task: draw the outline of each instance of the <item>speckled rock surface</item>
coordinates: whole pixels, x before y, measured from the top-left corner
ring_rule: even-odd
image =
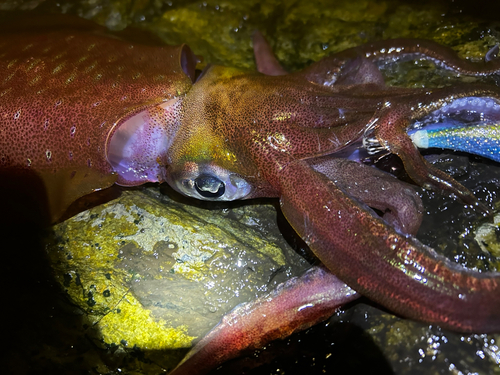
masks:
[[[271,206],[240,204],[226,208],[171,201],[154,189],[124,194],[121,199],[81,214],[55,228],[57,235],[46,233],[42,242],[36,228],[2,228],[5,249],[4,300],[8,302],[8,318],[2,323],[14,329],[4,341],[7,373],[113,374],[118,373],[151,374],[163,373],[183,356],[186,347],[225,311],[246,298],[251,298],[301,270],[305,263],[286,251],[278,234]],[[186,42],[208,62],[252,68],[251,34],[257,27],[266,34],[285,67],[291,70],[298,69],[331,53],[368,41],[396,37],[425,37],[452,46],[463,57],[478,59],[499,40],[499,27],[495,18],[495,2],[480,8],[483,3],[436,1],[329,1],[325,0],[271,1],[173,1],[169,2],[120,0],[62,1],[7,0],[0,5],[0,9],[32,9],[77,14],[116,29],[131,25],[152,31],[171,44]],[[373,373],[374,367],[382,373],[411,374],[498,374],[500,370],[499,335],[463,335],[399,318],[365,300],[347,307],[328,322],[225,365],[213,374],[276,374]],[[419,236],[464,266],[498,270],[498,259],[483,250],[498,247],[498,222],[479,218],[474,212],[447,198],[432,193],[422,192],[429,211]],[[480,198],[490,203],[498,201],[498,164],[466,158],[441,161],[442,167],[463,177]],[[470,82],[470,78],[453,79],[426,63],[402,63],[385,69],[388,83],[410,87],[439,86],[457,82]],[[484,228],[480,243],[476,241],[476,228]],[[51,269],[41,254],[50,253]],[[231,225],[215,220],[235,218]],[[186,237],[193,247],[190,252],[184,241]],[[222,236],[221,242],[213,242],[215,234]],[[168,234],[175,226],[184,228]],[[269,246],[271,253],[260,251]],[[255,242],[248,240],[251,231]],[[125,314],[130,320],[119,320]]]

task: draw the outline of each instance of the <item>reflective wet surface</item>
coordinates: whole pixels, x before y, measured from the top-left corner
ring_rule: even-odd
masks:
[[[128,295],[141,300],[153,322],[163,319],[178,327],[185,324],[177,319],[187,311],[196,317],[192,327],[182,332],[193,338],[219,319],[217,314],[301,271],[307,264],[297,258],[302,255],[311,263],[314,259],[282,218],[274,216],[276,201],[262,209],[245,203],[222,208],[183,200],[179,209],[192,217],[197,209],[205,219],[192,227],[199,233],[208,228],[210,237],[217,226],[227,225],[214,222],[216,216],[244,219],[241,225],[283,251],[279,231],[297,252],[286,255],[259,255],[258,246],[253,245],[255,253],[243,250],[241,244],[250,242],[243,232],[236,235],[231,248],[195,250],[197,258],[191,258],[181,249],[183,240],[158,239],[146,250],[153,223],[147,224],[148,214],[136,212],[134,219],[118,229],[125,238],[128,230],[143,231],[143,244],[129,238],[119,239],[114,257],[120,263],[110,271],[81,262],[87,272],[101,275],[102,285],[64,269],[64,263],[75,261],[77,251],[68,250],[78,242],[88,243],[87,250],[102,252],[103,239],[95,240],[97,231],[117,217],[107,217],[99,224],[99,217],[81,216],[80,221],[86,224],[79,233],[69,222],[62,224],[62,234],[41,230],[36,224],[12,223],[8,213],[2,213],[3,303],[5,333],[2,351],[6,373],[19,374],[39,373],[66,374],[162,373],[170,369],[187,350],[138,347],[121,331],[106,342],[98,323]],[[379,1],[349,2],[308,1],[285,4],[270,4],[206,2],[138,3],[132,6],[127,1],[89,2],[47,2],[42,5],[44,9],[81,14],[114,28],[132,24],[157,32],[165,41],[173,44],[187,42],[197,54],[204,55],[206,62],[252,67],[250,36],[254,28],[265,30],[284,66],[291,70],[300,68],[328,54],[369,40],[403,36],[431,38],[454,47],[462,56],[480,60],[486,51],[499,40],[500,27],[490,15],[495,13],[493,4],[486,13],[451,2],[399,3]],[[224,365],[213,374],[372,373],[375,367],[382,373],[409,374],[499,373],[498,335],[462,335],[397,317],[366,300],[361,300],[342,310],[327,322]],[[486,270],[498,269],[498,220],[480,215],[473,209],[435,193],[422,191],[427,216],[417,237],[464,266]],[[497,206],[500,178],[499,164],[463,154],[434,156],[431,150],[428,157],[466,186],[493,209]],[[468,82],[468,78],[451,79],[447,74],[437,74],[434,65],[407,63],[386,68],[387,83],[411,87],[436,86]],[[158,204],[167,205],[161,195],[173,195],[168,189],[154,188]],[[219,294],[206,295],[212,289],[210,278],[219,284]],[[107,284],[121,284],[124,292],[116,293]],[[79,252],[84,261],[93,260],[90,252]],[[99,310],[99,300],[108,302],[108,310]],[[21,8],[31,8],[36,2],[21,2]],[[47,250],[51,252],[52,265],[46,257]],[[54,277],[54,267],[64,272]],[[75,305],[76,294],[84,304]],[[15,8],[20,2],[8,2]]]

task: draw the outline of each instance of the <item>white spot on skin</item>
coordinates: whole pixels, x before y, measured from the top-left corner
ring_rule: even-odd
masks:
[[[76,131],[76,126],[72,126],[70,130],[70,135],[73,139],[74,138]]]
[[[69,84],[74,81],[75,77],[75,74],[71,74],[66,80],[66,84]]]
[[[23,110],[19,109],[14,115],[14,120],[18,120],[20,118],[21,112]]]
[[[310,307],[314,307],[314,304],[310,303],[303,305],[298,308],[297,311],[300,311],[306,308]]]
[[[419,130],[409,136],[415,145],[420,148],[428,148],[429,143],[429,139],[427,130]]]
[[[46,150],[46,157],[48,162],[51,162],[52,154],[50,150]]]

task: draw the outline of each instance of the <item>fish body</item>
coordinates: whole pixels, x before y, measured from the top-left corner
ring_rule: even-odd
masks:
[[[500,163],[500,123],[494,122],[482,122],[480,123],[465,124],[445,123],[441,123],[429,126],[409,133],[412,140],[417,147],[422,148],[438,148],[451,149],[457,151],[461,151],[489,158]]]

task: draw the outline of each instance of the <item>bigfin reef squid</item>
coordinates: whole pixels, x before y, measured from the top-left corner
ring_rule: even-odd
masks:
[[[83,20],[54,20],[50,22],[3,24],[0,30],[0,132],[0,172],[6,185],[12,184],[32,197],[29,204],[38,203],[50,222],[57,221],[76,199],[113,185],[135,186],[150,182],[165,182],[184,195],[202,200],[223,201],[276,196],[286,218],[323,264],[288,282],[269,295],[233,311],[192,350],[172,374],[200,374],[237,355],[242,349],[260,346],[327,318],[339,307],[362,294],[399,315],[461,332],[500,332],[500,273],[470,271],[440,255],[413,237],[421,223],[422,203],[412,187],[379,170],[335,155],[362,143],[398,155],[411,179],[420,186],[450,194],[484,212],[490,210],[462,185],[426,161],[416,147],[442,147],[475,153],[499,162],[500,89],[494,85],[472,84],[434,89],[411,89],[386,86],[377,65],[409,58],[424,58],[460,75],[486,76],[500,73],[500,60],[493,58],[479,64],[459,59],[452,50],[427,40],[398,39],[372,43],[334,54],[300,71],[288,74],[279,64],[262,35],[255,33],[254,48],[258,72],[209,64],[200,74],[195,68],[199,60],[187,45],[169,46],[134,41]]]

